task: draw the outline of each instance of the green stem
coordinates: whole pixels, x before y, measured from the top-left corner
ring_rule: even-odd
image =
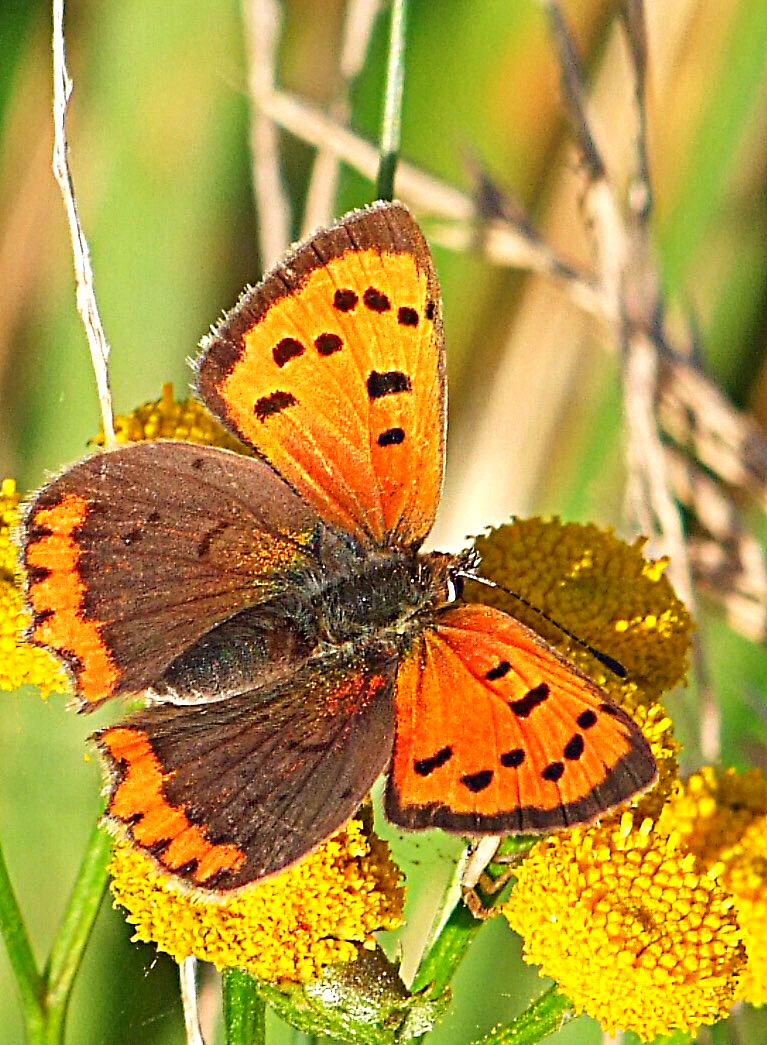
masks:
[[[380,140],[380,155],[376,189],[377,198],[390,201],[394,194],[394,180],[400,146],[401,128],[401,115],[404,80],[404,70],[407,0],[392,0],[389,48],[384,106]]]
[[[488,1035],[477,1041],[473,1045],[534,1045],[560,1029],[573,1015],[571,1002],[559,993],[555,984],[531,1004],[527,1010],[510,1023],[497,1028]]]
[[[437,916],[436,923],[439,927],[422,958],[410,989],[413,993],[427,988],[431,997],[438,998],[448,986],[466,952],[484,923],[483,919],[476,918],[464,903],[462,886],[471,848],[467,848],[462,858],[458,861],[454,875],[446,890],[443,898],[442,911],[450,914]],[[530,847],[533,841],[527,836],[504,839],[503,849],[507,856],[513,853],[522,856]],[[502,900],[506,892],[502,888],[483,897],[476,891],[477,897],[488,911]]]
[[[32,1041],[39,1039],[44,1026],[45,1018],[43,1003],[43,979],[38,970],[20,909],[11,882],[3,854],[0,847],[0,932],[4,939],[21,998],[24,1021],[28,1038]]]
[[[61,925],[52,946],[45,973],[45,1018],[46,1034],[42,1040],[49,1045],[63,1041],[64,1024],[72,988],[103,897],[107,882],[107,868],[112,848],[113,840],[104,829],[96,826],[90,838]]]
[[[731,1022],[735,1018],[735,1014],[731,1014],[727,1020],[723,1020],[713,1025],[709,1029],[709,1033],[711,1045],[730,1045],[730,1041],[738,1041],[736,1028],[736,1034],[731,1034],[732,1028]]]
[[[484,923],[473,916],[461,899],[456,904],[438,936],[433,942],[422,959],[411,987],[413,993],[428,988],[429,995],[436,998],[442,994],[451,981],[460,963],[474,939]]]
[[[258,992],[254,981],[247,973],[237,969],[227,969],[222,976],[223,1004],[223,1013],[226,1035],[226,1045],[262,1045],[265,1041],[265,1002]]]

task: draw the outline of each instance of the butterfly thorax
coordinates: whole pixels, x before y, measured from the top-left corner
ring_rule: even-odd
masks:
[[[320,588],[312,598],[312,609],[321,641],[334,645],[340,645],[369,634],[390,631],[395,635],[404,635],[419,630],[419,618],[449,601],[449,579],[452,557],[438,554],[420,554],[416,552],[383,551],[365,557],[353,571],[344,572]]]
[[[372,553],[348,548],[323,571],[305,576],[292,592],[241,611],[195,642],[167,667],[151,690],[152,699],[184,704],[217,699],[249,689],[258,689],[286,677],[317,655],[324,657],[331,649],[358,645],[361,641],[390,656],[402,651],[427,624],[435,608],[449,601],[449,579],[456,562],[454,556],[385,550]]]

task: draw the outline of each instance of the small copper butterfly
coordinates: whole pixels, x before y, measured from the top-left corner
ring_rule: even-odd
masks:
[[[544,832],[591,821],[654,784],[657,769],[647,742],[634,722],[585,676],[510,614],[455,598],[457,576],[471,567],[466,557],[418,551],[434,522],[443,477],[446,389],[440,293],[430,250],[410,212],[399,203],[379,203],[351,214],[297,246],[256,288],[249,288],[203,343],[196,369],[198,394],[220,421],[258,456],[165,440],[127,445],[93,455],[63,473],[38,492],[26,514],[24,541],[33,641],[55,651],[69,668],[83,711],[115,696],[142,693],[147,708],[94,736],[112,778],[106,817],[120,834],[152,855],[163,870],[196,887],[219,892],[240,887],[283,869],[317,846],[353,814],[381,772],[389,771],[384,803],[388,819],[407,829],[437,827],[470,835]]]

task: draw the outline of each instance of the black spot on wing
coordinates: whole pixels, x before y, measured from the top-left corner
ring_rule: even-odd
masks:
[[[403,306],[398,309],[398,323],[403,326],[413,327],[417,327],[419,320],[418,312],[414,308],[407,306]]]
[[[489,769],[485,769],[472,774],[466,774],[461,777],[461,782],[467,789],[473,793],[478,793],[486,789],[492,781],[493,777],[493,771]]]
[[[560,761],[556,761],[551,763],[542,771],[541,775],[544,780],[551,782],[557,782],[563,775],[565,771],[565,765]]]
[[[576,720],[578,726],[582,729],[590,729],[597,723],[597,714],[591,709],[587,709],[579,714]]]
[[[26,565],[26,572],[27,580],[30,588],[41,582],[46,580],[51,576],[52,572],[50,568],[41,566],[34,566]],[[34,612],[35,620],[38,621],[45,618],[46,613],[49,617],[54,611],[43,610]],[[29,542],[31,547],[33,542]]]
[[[402,428],[396,427],[382,432],[377,438],[377,444],[382,447],[386,447],[390,446],[399,445],[405,440],[405,433]]]
[[[509,706],[514,714],[519,718],[528,718],[532,711],[537,707],[544,703],[548,698],[550,694],[550,688],[548,684],[544,682],[530,690],[523,698],[510,702]]]
[[[426,758],[414,761],[414,770],[418,776],[428,776],[437,769],[444,765],[451,759],[453,752],[451,747],[447,746],[441,749],[431,756]]]
[[[522,748],[517,748],[501,754],[500,759],[501,765],[506,768],[518,768],[525,761],[525,752]]]
[[[585,748],[585,744],[582,735],[575,733],[565,746],[563,754],[566,760],[573,761],[580,759],[584,752]]]
[[[341,349],[343,343],[341,337],[333,333],[323,333],[316,338],[314,344],[320,356],[326,357],[333,354]]]
[[[511,663],[503,659],[497,665],[486,672],[485,677],[488,681],[494,681],[505,677],[511,669]]]
[[[366,307],[372,311],[380,314],[391,310],[391,302],[386,294],[371,286],[366,289],[363,296],[363,300]]]
[[[372,371],[369,375],[367,381],[367,390],[369,398],[373,400],[387,396],[411,391],[411,382],[408,375],[400,371],[390,371],[384,372]]]
[[[291,360],[301,356],[305,351],[305,347],[301,342],[294,338],[290,337],[285,337],[276,344],[273,349],[273,358],[278,367],[282,368]]]
[[[257,419],[263,423],[269,418],[278,414],[289,407],[297,405],[298,401],[292,393],[279,390],[262,397],[255,402],[254,409],[254,413]]]
[[[333,303],[335,309],[342,312],[349,312],[355,309],[359,300],[357,294],[351,289],[339,289],[335,291]]]

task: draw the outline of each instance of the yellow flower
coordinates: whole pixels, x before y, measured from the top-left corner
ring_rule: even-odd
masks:
[[[703,865],[681,835],[659,819],[672,792],[677,788],[677,743],[659,697],[684,677],[692,621],[665,577],[666,561],[645,561],[642,539],[629,546],[597,527],[532,520],[514,522],[476,540],[484,576],[520,594],[532,606],[514,602],[502,590],[472,587],[469,595],[511,611],[569,657],[636,719],[650,743],[659,766],[659,786],[635,801],[633,810],[608,816],[598,825],[538,841],[520,866],[516,886],[503,911],[512,926],[523,935],[525,960],[540,965],[542,974],[554,978],[577,1012],[588,1012],[608,1031],[633,1030],[646,1041],[675,1029],[689,1031],[724,1017],[734,1000],[746,958],[733,897],[718,878],[722,863]],[[584,644],[618,661],[626,670],[626,679],[609,670]],[[535,612],[538,608],[573,634],[569,635]]]
[[[659,771],[659,783],[636,803],[641,816],[657,816],[678,775],[678,747],[670,718],[657,698],[684,677],[693,623],[684,605],[677,599],[665,574],[667,560],[647,561],[642,554],[644,539],[627,545],[610,531],[593,526],[534,518],[514,521],[478,537],[473,545],[481,557],[480,574],[520,595],[529,606],[497,588],[467,583],[466,598],[497,606],[519,618],[577,665],[635,719],[650,743]],[[627,678],[621,679],[585,649],[584,643],[613,658],[626,669]],[[543,612],[578,638],[578,642],[537,611]]]
[[[373,834],[366,834],[361,820],[352,820],[310,855],[278,875],[219,900],[181,891],[172,879],[158,871],[150,858],[124,843],[116,846],[111,869],[114,900],[127,911],[128,920],[137,927],[134,939],[152,942],[179,961],[194,955],[220,968],[237,966],[268,982],[305,982],[317,977],[327,965],[354,961],[360,947],[374,947],[373,932],[401,925],[404,896],[396,866],[391,862],[387,845]]]
[[[24,637],[31,621],[23,600],[23,575],[13,538],[14,533],[19,523],[19,497],[14,480],[5,478],[0,486],[0,690],[12,692],[25,684],[36,685],[44,698],[54,692],[66,692],[71,688],[64,670],[59,663],[48,651],[30,644]]]
[[[668,560],[647,561],[641,553],[646,541],[641,537],[629,546],[610,531],[593,526],[536,518],[515,521],[478,537],[473,545],[482,557],[481,574],[523,596],[535,609],[509,599],[502,591],[472,587],[472,597],[509,610],[583,667],[601,686],[613,687],[617,679],[579,645],[534,611],[538,609],[569,629],[577,638],[620,662],[625,668],[637,702],[650,703],[683,679],[693,623],[684,605],[677,599],[665,574]]]
[[[733,896],[749,962],[740,983],[739,996],[754,1005],[767,1004],[767,780],[761,771],[753,770],[743,773],[705,767],[679,787],[664,812],[661,822],[668,829],[676,829],[704,866],[721,868],[719,879]]]
[[[676,1029],[688,1032],[724,1017],[735,998],[745,956],[732,898],[717,879],[717,868],[704,870],[676,832],[667,833],[647,818],[637,826],[633,815],[627,812],[616,822],[549,838],[537,844],[519,869],[518,881],[503,911],[513,928],[524,937],[524,959],[541,966],[541,975],[553,977],[578,1012],[589,1012],[611,1035],[618,1029],[635,1031],[645,1042]]]
[[[170,439],[217,446],[248,454],[252,452],[225,430],[200,402],[191,398],[179,401],[174,400],[172,383],[165,383],[163,387],[161,399],[140,406],[129,414],[115,416],[115,435],[118,443],[125,443],[159,439]],[[104,438],[102,433],[92,441],[103,446]]]

